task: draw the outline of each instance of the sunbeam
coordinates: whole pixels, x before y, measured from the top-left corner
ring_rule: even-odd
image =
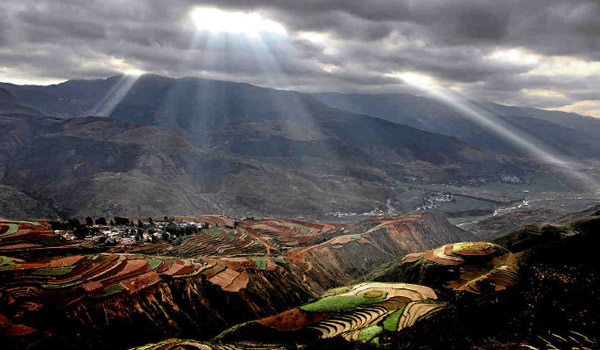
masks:
[[[224,84],[206,81],[198,81],[188,90],[195,92],[189,95],[188,105],[192,106],[190,112],[194,116],[186,130],[194,134],[194,143],[201,148],[211,149],[212,143],[219,142],[210,132],[216,128],[208,124],[228,120],[240,124],[248,123],[247,127],[270,138],[268,147],[278,148],[276,153],[302,153],[307,144],[316,143],[319,150],[315,155],[296,157],[292,163],[288,155],[277,159],[273,162],[287,162],[286,165],[299,172],[313,172],[319,167],[322,174],[350,173],[349,164],[336,146],[327,142],[319,118],[307,97],[295,92],[270,90],[266,92],[261,106],[254,105],[254,101],[238,100],[239,91],[227,89]],[[259,77],[258,84],[275,88],[283,88],[291,85],[295,78],[289,75],[292,69],[286,65],[298,54],[285,27],[257,13],[247,12],[230,12],[216,9],[194,8],[188,15],[196,30],[182,63],[182,70],[195,70],[200,77],[209,78],[242,80],[247,72],[257,72]],[[178,110],[182,93],[179,88],[171,88],[164,96],[162,111]],[[232,110],[247,103],[253,106],[247,110]],[[255,99],[253,87],[243,87]]]
[[[126,95],[138,79],[145,72],[136,69],[125,71],[119,79],[119,80],[90,112],[90,114],[98,116],[110,116],[113,111]]]
[[[479,107],[459,94],[441,86],[432,78],[423,74],[408,72],[410,73],[397,73],[391,74],[406,83],[445,103],[473,121],[496,134],[513,145],[524,151],[544,165],[549,166],[580,184],[593,193],[600,194],[600,184],[593,178],[576,169],[582,165],[561,155],[558,151],[542,144],[532,136],[516,129],[489,112]]]

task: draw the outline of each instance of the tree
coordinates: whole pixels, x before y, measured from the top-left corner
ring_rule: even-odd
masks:
[[[130,226],[130,221],[128,218],[124,217],[121,217],[117,216],[113,218],[116,225]]]
[[[137,225],[139,228],[143,228],[144,226],[143,221],[142,223],[141,219],[138,219]]]
[[[69,221],[50,221],[51,229],[54,230],[63,230],[72,229],[73,227],[72,223]]]
[[[79,220],[75,219],[68,219],[68,225],[73,228],[75,228],[79,226],[80,224]]]
[[[97,225],[107,225],[107,223],[106,218],[102,217],[95,219],[96,226]]]
[[[85,226],[83,225],[78,225],[73,232],[73,233],[77,239],[81,240],[85,238],[89,233],[89,229]]]
[[[179,228],[176,224],[172,223],[166,224],[164,229],[171,234],[173,234],[174,235],[179,233]]]
[[[93,226],[94,224],[94,223],[93,219],[89,216],[85,218],[86,224],[88,226]]]

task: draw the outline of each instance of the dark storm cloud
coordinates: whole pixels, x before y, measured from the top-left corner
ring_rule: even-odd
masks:
[[[491,0],[422,0],[418,1],[372,0],[359,1],[313,0],[296,1],[292,0],[273,1],[267,0],[223,0],[218,2],[218,6],[244,10],[267,9],[276,13],[295,29],[310,30],[314,28],[336,32],[341,36],[353,37],[353,31],[342,30],[353,25],[335,14],[344,13],[357,20],[364,20],[379,24],[378,28],[372,25],[371,30],[379,33],[382,38],[394,29],[389,23],[410,23],[417,27],[420,32],[438,45],[479,43],[489,41],[489,45],[506,44],[517,44],[555,54],[583,54],[597,56],[600,52],[599,38],[600,32],[600,3],[596,0],[530,0],[526,1],[512,0],[503,1]],[[193,3],[215,4],[211,1],[197,1]],[[580,48],[575,53],[569,48]]]
[[[545,107],[559,107],[585,100],[595,100],[599,82],[594,76],[595,68],[587,68],[587,73],[570,74],[570,67],[565,67],[563,74],[536,72],[536,67],[556,55],[575,57],[587,63],[600,61],[600,3],[596,0],[368,0],[357,1],[337,0],[157,0],[137,1],[107,0],[63,0],[59,1],[3,0],[0,4],[0,80],[27,80],[36,81],[102,77],[132,68],[175,76],[198,75],[293,89],[386,92],[401,91],[409,88],[389,73],[411,71],[429,75],[444,85],[460,87],[470,97],[500,102]],[[283,39],[265,37],[263,42],[250,43],[234,36],[197,33],[188,14],[195,6],[217,7],[224,10],[255,11],[286,26],[288,37]],[[540,57],[536,62],[497,59],[493,53],[514,48]],[[304,31],[328,36],[326,41],[311,41],[302,35]],[[555,91],[551,95],[540,90]]]

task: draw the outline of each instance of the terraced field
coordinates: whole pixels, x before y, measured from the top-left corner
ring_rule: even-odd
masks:
[[[275,249],[288,249],[293,247],[302,246],[309,244],[314,244],[316,238],[323,236],[340,234],[346,230],[346,225],[340,224],[329,224],[313,223],[294,220],[290,220],[271,218],[267,218],[254,221],[245,220],[242,225],[244,229],[254,236],[257,237]]]
[[[0,221],[0,324],[1,345],[16,349],[60,348],[65,344],[74,344],[71,348],[100,344],[99,349],[140,346],[138,350],[212,349],[357,348],[391,344],[395,348],[410,349],[432,344],[430,348],[514,348],[513,338],[530,349],[573,344],[569,348],[594,348],[597,343],[597,268],[590,263],[598,243],[599,217],[584,218],[562,225],[534,224],[494,242],[465,242],[432,245],[439,233],[449,229],[429,214],[369,220],[355,226],[312,224],[273,218],[234,219],[210,215],[211,227],[187,236],[180,243],[165,241],[111,245],[91,241],[63,243],[45,222]],[[21,243],[24,236],[31,245],[19,250],[10,246]],[[421,246],[431,247],[417,252],[409,250]],[[344,285],[348,285],[327,290],[324,286]],[[408,254],[393,254],[408,249]],[[364,273],[376,267],[374,274]]]
[[[246,218],[239,221],[224,216],[210,215],[195,217],[174,217],[177,219],[208,223],[211,228],[203,230],[196,234],[184,238],[180,245],[156,247],[153,243],[153,248],[145,247],[133,247],[129,250],[140,252],[167,255],[189,258],[208,256],[228,256],[281,255],[292,248],[310,245],[342,233],[347,227],[342,224],[324,224],[272,218]]]
[[[61,238],[51,230],[48,224],[44,222],[26,221],[19,221],[0,219],[0,254],[5,253],[17,253],[22,254],[29,251],[53,249],[61,249],[70,247],[59,239]]]
[[[154,344],[148,344],[131,350],[183,350],[181,349],[190,350],[286,350],[286,347],[279,345],[261,344],[245,342],[241,342],[233,344],[217,344],[205,342],[199,342],[194,340],[178,339],[170,339]]]
[[[493,243],[485,242],[469,242],[463,243],[448,244],[433,250],[405,255],[403,263],[414,269],[422,266],[434,264],[446,267],[456,279],[450,279],[444,284],[445,288],[456,290],[464,290],[471,293],[480,294],[483,288],[492,289],[497,292],[517,283],[519,279],[517,261],[519,254],[513,254],[503,247]]]
[[[263,244],[255,238],[251,236],[242,228],[233,229],[221,228],[212,228],[207,231],[203,231],[188,238],[184,239],[181,245],[175,247],[169,252],[173,255],[186,257],[237,255],[244,254],[248,255],[257,254],[264,254],[268,251]]]
[[[290,333],[290,337],[294,337],[293,333],[311,334],[314,339],[340,338],[348,341],[380,344],[385,334],[394,333],[411,326],[422,319],[427,318],[444,308],[445,303],[439,301],[435,292],[431,288],[419,285],[400,283],[386,283],[368,282],[355,285],[329,290],[316,301],[282,313],[277,315],[255,321],[232,329],[219,336],[216,340],[223,340],[234,339],[240,334],[247,336],[253,332],[261,332],[257,326],[285,333]]]
[[[268,258],[230,258],[198,260],[130,254],[118,254],[103,253],[91,255],[76,255],[58,258],[46,258],[30,261],[0,255],[0,268],[4,278],[12,282],[0,285],[0,293],[14,303],[28,304],[29,300],[21,300],[21,297],[36,297],[43,293],[58,293],[69,296],[62,301],[69,303],[74,299],[81,297],[101,297],[119,293],[133,293],[167,279],[191,277],[201,275],[210,282],[230,292],[236,292],[246,287],[248,280],[248,270],[276,270],[278,263]]]
[[[163,339],[180,334],[208,339],[232,324],[275,314],[316,297],[329,288],[343,284],[393,256],[376,246],[388,244],[391,251],[401,251],[396,246],[401,237],[389,238],[386,224],[370,231],[343,224],[314,223],[276,218],[235,218],[213,216],[140,219],[144,235],[154,234],[152,241],[131,239],[135,228],[130,225],[96,227],[96,236],[115,234],[128,236],[128,242],[106,243],[96,239],[64,241],[76,236],[67,229],[55,234],[46,222],[0,220],[0,333],[12,337],[19,349],[50,342],[75,341],[73,327],[85,333],[92,324],[97,333],[88,333],[84,336],[105,339],[103,331],[120,332],[120,326],[164,331]],[[386,286],[374,285],[361,291],[348,289],[295,309],[283,324],[256,324],[285,334],[285,322],[295,324],[296,330],[311,333],[314,339],[344,339],[378,343],[380,335],[410,326],[422,317],[441,308],[433,292],[414,285],[391,284]],[[71,325],[67,327],[48,324],[48,320],[58,318]],[[192,226],[197,228],[191,233],[175,230]],[[158,344],[168,349],[180,340]],[[236,342],[233,348],[253,346]],[[382,219],[390,223],[403,217]],[[161,239],[171,226],[174,232]]]
[[[282,257],[253,256],[225,257],[198,257],[203,246],[199,244],[198,251],[189,254],[198,258],[189,258],[131,253],[113,253],[109,251],[96,253],[59,255],[66,248],[75,248],[85,251],[77,242],[66,244],[45,223],[2,220],[0,226],[0,303],[6,307],[0,312],[0,331],[1,335],[44,337],[33,325],[21,324],[23,320],[31,319],[35,314],[46,311],[50,301],[53,309],[60,309],[83,300],[105,299],[120,294],[132,295],[163,282],[180,279],[193,279],[204,280],[225,292],[236,293],[247,287],[252,274],[261,271],[274,271],[287,265],[288,261]],[[229,230],[229,237],[240,238],[234,241],[243,242],[246,247],[259,246],[256,240],[247,235],[239,237],[234,234],[239,230]],[[47,256],[22,255],[27,251],[38,251],[42,249],[47,252],[58,252]],[[214,243],[215,251],[223,250],[228,241],[218,244]],[[190,245],[197,239],[202,239],[205,235],[191,236]],[[239,254],[245,251],[236,250],[231,253]],[[163,249],[172,246],[158,244]],[[87,251],[98,250],[93,247]]]

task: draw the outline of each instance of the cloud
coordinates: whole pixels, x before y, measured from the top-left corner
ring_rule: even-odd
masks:
[[[438,82],[475,99],[545,108],[571,109],[600,116],[597,109],[600,66],[600,5],[597,0],[539,0],[517,1],[471,0],[371,0],[356,1],[336,0],[171,0],[122,1],[110,0],[24,2],[20,0],[3,0],[0,4],[0,81],[49,83],[74,78],[98,78],[132,69],[174,76],[203,76],[306,91],[392,92],[412,91],[392,75],[398,72],[412,72],[433,77]],[[199,6],[231,11],[254,12],[285,27],[285,34],[262,35],[261,39],[252,39],[239,34],[198,32],[189,14]]]
[[[573,112],[585,115],[600,116],[600,101],[594,100],[583,100],[570,105],[563,106],[554,110],[558,110],[568,112]]]

